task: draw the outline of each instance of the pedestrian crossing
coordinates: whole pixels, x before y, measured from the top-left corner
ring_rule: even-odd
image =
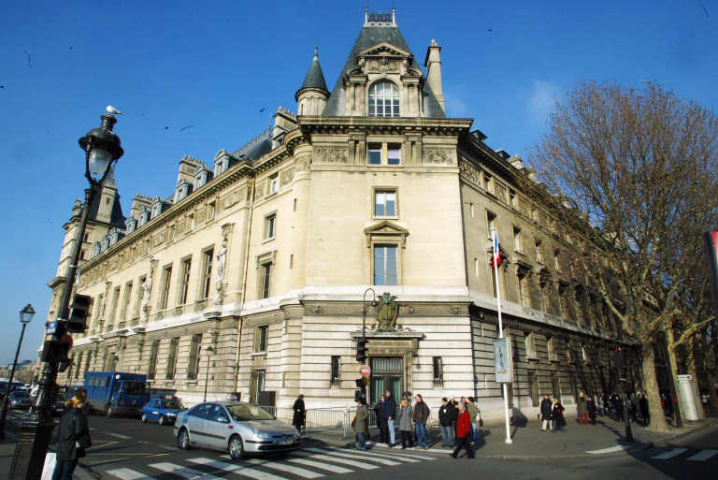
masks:
[[[652,461],[657,461],[661,462],[676,459],[674,460],[697,462],[705,462],[717,458],[718,450],[714,449],[704,449],[700,450],[675,447],[667,449],[658,447],[658,448],[649,450],[649,459]]]
[[[322,477],[360,472],[366,472],[409,464],[415,464],[425,461],[432,461],[438,459],[430,454],[381,452],[327,447],[317,448],[309,447],[292,452],[281,458],[252,458],[233,463],[227,454],[212,458],[206,455],[178,460],[174,459],[164,462],[151,463],[138,468],[116,468],[105,471],[112,477],[121,480],[170,480],[175,479],[198,480],[216,480],[228,478],[239,480],[241,478],[257,480],[284,480],[317,479]]]

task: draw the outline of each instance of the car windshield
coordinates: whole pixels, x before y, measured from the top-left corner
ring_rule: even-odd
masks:
[[[132,395],[141,395],[145,394],[145,383],[132,381],[125,381],[124,393]]]
[[[164,403],[164,408],[171,409],[176,409],[183,410],[187,408],[182,405],[182,404],[180,400],[176,399],[172,399],[170,400],[165,400]]]
[[[234,404],[232,405],[227,405],[227,409],[234,420],[240,421],[259,420],[273,420],[272,416],[264,410],[256,406],[244,404]]]

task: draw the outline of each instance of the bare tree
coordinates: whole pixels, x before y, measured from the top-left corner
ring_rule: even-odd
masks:
[[[624,339],[640,344],[643,379],[651,410],[651,428],[662,431],[668,428],[661,407],[655,368],[654,345],[664,335],[675,367],[674,351],[711,321],[711,317],[696,318],[695,314],[706,314],[704,294],[695,278],[703,262],[701,232],[715,227],[718,217],[718,120],[713,113],[692,102],[683,101],[655,84],[648,83],[640,90],[624,89],[617,86],[585,83],[567,96],[550,118],[549,130],[536,150],[533,160],[550,192],[556,195],[555,213],[581,235],[573,261],[588,283],[598,291],[618,322]]]

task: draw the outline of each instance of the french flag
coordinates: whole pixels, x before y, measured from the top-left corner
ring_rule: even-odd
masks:
[[[501,260],[499,244],[498,236],[496,231],[494,231],[493,234],[493,253],[492,264],[495,269],[499,264],[500,264]]]

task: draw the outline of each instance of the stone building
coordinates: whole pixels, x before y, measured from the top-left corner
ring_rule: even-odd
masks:
[[[129,217],[122,219],[114,183],[107,185],[87,241],[94,243],[83,264],[77,291],[94,299],[88,331],[74,340],[74,365],[59,378],[63,383],[78,384],[89,369],[146,373],[154,390],[175,392],[190,404],[201,400],[206,383],[210,398],[230,398],[287,406],[302,392],[309,408],[352,405],[360,366],[355,359],[356,339],[362,334],[362,300],[367,299],[368,364],[371,368],[370,401],[385,389],[420,393],[433,406],[444,396],[477,396],[485,419],[501,416],[501,390],[494,377],[493,342],[497,337],[496,290],[492,268],[490,229],[496,227],[501,242],[500,287],[506,334],[511,337],[515,366],[510,392],[516,415],[535,416],[540,394],[548,393],[571,405],[578,390],[596,393],[613,385],[607,362],[609,338],[615,330],[605,308],[570,268],[570,252],[581,236],[567,230],[541,206],[547,194],[518,157],[490,149],[482,132],[472,129],[472,119],[447,117],[442,86],[440,46],[432,39],[421,66],[404,39],[392,14],[366,13],[364,23],[332,90],[328,89],[316,51],[296,97],[296,113],[280,107],[270,128],[236,151],[219,150],[211,165],[190,157],[182,158],[172,196],[135,196]],[[69,223],[63,252],[68,251],[79,209]],[[66,266],[64,253],[51,287],[56,289]]]

